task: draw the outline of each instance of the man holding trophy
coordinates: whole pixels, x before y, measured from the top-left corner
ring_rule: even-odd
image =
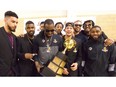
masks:
[[[44,76],[77,76],[79,75],[78,71],[79,72],[78,66],[79,67],[81,63],[81,45],[80,40],[76,39],[74,36],[74,24],[70,22],[68,22],[67,24],[66,22],[65,29],[66,34],[67,35],[63,36],[63,43],[62,52],[59,51],[55,56],[48,64],[46,68],[45,66],[41,73]]]
[[[81,52],[81,44],[80,40],[74,37],[74,24],[71,22],[67,22],[65,26],[65,30],[66,34],[67,35],[63,36],[64,48],[65,50],[66,48],[65,55],[67,55],[66,64],[64,68],[63,75],[64,76],[79,76],[79,65],[80,67],[82,57]]]
[[[59,35],[55,35],[54,32],[54,23],[52,19],[46,19],[44,25],[44,30],[42,31],[35,37],[34,42],[34,53],[36,53],[39,55],[35,56],[35,63],[37,70],[40,74],[40,75],[45,76],[51,76],[47,74],[49,74],[49,68],[45,68],[45,74],[47,75],[45,75],[42,73],[40,72],[42,72],[44,67],[46,67],[51,60],[52,58],[53,60],[53,58],[62,47],[62,39]],[[53,74],[52,76],[54,76]]]
[[[42,32],[38,35],[36,37],[34,41],[34,49],[36,53],[38,53],[37,59],[36,57],[35,60],[36,67],[37,69],[40,74],[40,75],[45,76],[77,76],[78,74],[78,68],[80,64],[81,56],[81,45],[80,41],[73,37],[74,33],[74,28],[73,30],[74,24],[72,23],[67,23],[65,28],[66,34],[63,38],[63,39],[59,36],[58,35],[54,35],[54,22],[50,19],[46,19],[48,20],[45,20],[44,28],[45,28],[43,32]],[[62,41],[63,40],[65,41]]]

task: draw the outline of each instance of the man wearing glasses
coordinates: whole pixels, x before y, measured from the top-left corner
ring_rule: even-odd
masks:
[[[83,29],[85,29],[81,31],[77,37],[78,38],[81,39],[82,42],[82,45],[83,45],[83,43],[87,42],[90,36],[90,31],[92,27],[94,27],[95,26],[95,23],[92,20],[86,20],[86,21],[84,21],[84,23],[83,23]],[[104,38],[104,44],[105,44],[105,46],[109,46],[113,44],[113,41],[106,36],[103,31],[102,32],[101,36]],[[85,61],[82,61],[82,68],[84,65],[85,64]],[[85,53],[82,52],[83,54],[82,55]],[[83,48],[82,49],[83,50]],[[83,47],[83,46],[82,47]]]
[[[36,52],[38,54],[35,58],[35,64],[37,68],[38,72],[41,72],[41,68],[42,68],[48,64],[51,59],[55,56],[57,52],[61,49],[62,45],[62,38],[58,35],[54,34],[54,23],[52,19],[46,19],[44,25],[44,30],[37,35],[34,40],[34,52]]]
[[[74,31],[75,35],[78,35],[80,33],[82,25],[82,21],[78,20],[74,22],[74,27],[75,33]]]
[[[91,20],[86,20],[85,22],[84,20],[83,27],[84,30],[80,30],[78,35],[77,33],[75,36],[76,37],[82,41],[82,43],[86,42],[86,40],[87,42],[90,35],[90,29],[96,24]],[[105,40],[106,41],[104,41],[107,46],[112,44],[114,42],[112,40],[107,37],[103,31],[102,30],[102,35]],[[81,24],[80,26],[77,27],[80,27],[81,29]],[[77,26],[77,25],[76,23],[75,26]],[[78,25],[79,25],[79,24],[78,23]]]

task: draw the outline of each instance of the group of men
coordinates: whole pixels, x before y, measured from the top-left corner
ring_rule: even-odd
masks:
[[[67,56],[66,64],[63,70],[62,76],[115,76],[115,70],[116,56],[115,51],[116,53],[116,47],[113,41],[106,36],[102,30],[100,26],[95,25],[95,24],[92,20],[88,20],[83,23],[79,20],[78,20],[73,23],[68,21],[65,25],[65,29],[61,21],[57,23],[55,25],[53,19],[46,19],[44,22],[44,27],[41,31],[40,33],[35,36],[34,37],[35,30],[35,26],[33,22],[31,21],[27,21],[25,25],[25,29],[27,33],[22,36],[17,36],[17,37],[11,32],[14,32],[17,27],[18,21],[18,17],[16,13],[11,11],[6,11],[5,14],[4,18],[5,24],[4,26],[0,28],[0,76],[42,76],[41,74],[41,70],[53,59],[58,52],[62,52],[65,48],[63,44],[66,40],[71,39],[75,40],[76,44],[75,47],[70,50],[66,50],[65,56],[66,54]],[[66,34],[64,36],[61,32],[63,29],[63,27]],[[83,26],[83,30],[81,30],[82,25]]]

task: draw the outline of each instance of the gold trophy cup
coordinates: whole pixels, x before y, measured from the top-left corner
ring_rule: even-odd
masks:
[[[47,67],[44,67],[44,68],[41,73],[43,76],[62,76],[64,65],[65,67],[66,61],[65,63],[67,56],[65,54],[66,51],[69,50],[70,50],[76,46],[76,41],[73,39],[68,39],[64,41],[64,45],[65,49],[61,52],[58,52],[56,56],[50,61]]]

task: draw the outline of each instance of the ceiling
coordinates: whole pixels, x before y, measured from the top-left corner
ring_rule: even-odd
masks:
[[[94,14],[101,13],[109,13],[116,14],[116,6],[115,4],[116,0],[40,0],[42,1],[38,0],[23,0],[25,1],[19,0],[1,0],[0,11],[0,19],[3,19],[4,18],[4,14],[7,10],[11,10],[16,12],[20,18],[35,17],[44,15],[47,16],[47,14],[50,15],[56,15],[65,14],[67,12],[71,12],[71,11],[79,13],[76,15],[87,14],[87,13],[91,14],[96,13]]]

